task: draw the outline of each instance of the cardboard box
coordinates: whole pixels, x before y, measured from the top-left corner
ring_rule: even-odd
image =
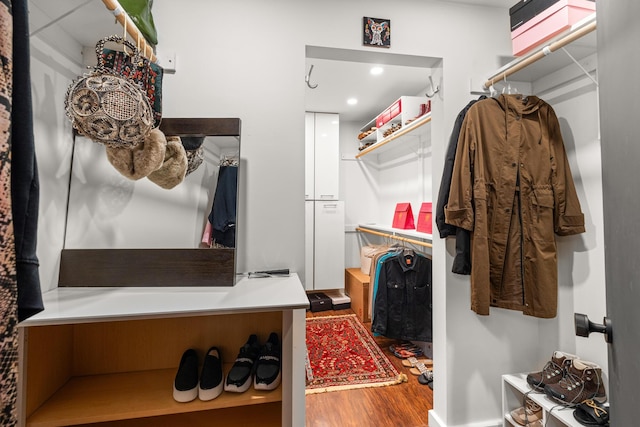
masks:
[[[566,30],[581,20],[595,13],[595,2],[587,0],[560,0],[524,24],[519,27],[511,33],[513,54],[516,56],[522,56],[530,50]]]
[[[345,292],[351,299],[351,307],[352,309],[362,322],[371,322],[369,296],[369,276],[361,272],[359,268],[349,268],[345,270]]]
[[[328,296],[320,292],[308,293],[308,297],[310,304],[310,308],[311,312],[317,312],[331,310],[332,306],[331,300]]]

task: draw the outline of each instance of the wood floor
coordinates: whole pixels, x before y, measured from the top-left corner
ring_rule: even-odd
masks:
[[[401,360],[388,351],[389,345],[396,341],[381,337],[375,337],[376,341],[400,373],[404,373],[408,377],[408,382],[386,387],[376,387],[306,395],[306,427],[421,427],[428,426],[428,412],[433,406],[433,392],[429,387],[418,383],[417,377],[410,373],[408,368],[402,366]],[[352,314],[352,310],[315,312],[307,312],[307,317],[347,314]],[[365,323],[366,329],[370,330],[370,323]]]

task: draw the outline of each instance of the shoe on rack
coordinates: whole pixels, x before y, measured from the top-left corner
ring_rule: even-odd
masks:
[[[201,401],[208,401],[214,399],[222,393],[224,384],[223,383],[224,376],[223,374],[222,363],[219,351],[217,347],[211,347],[206,353],[201,372],[198,390],[198,396]]]
[[[179,402],[189,402],[195,399],[198,395],[198,357],[196,351],[193,349],[188,349],[183,354],[174,380],[173,389],[173,399]]]
[[[592,399],[602,403],[606,402],[607,398],[603,382],[601,369],[597,364],[577,359],[575,359],[569,367],[564,377],[558,383],[546,385],[544,390],[547,396],[561,403],[571,405],[576,405],[585,400]]]
[[[513,420],[520,425],[525,426],[531,426],[533,422],[537,421],[542,419],[542,408],[536,403],[532,400],[527,398],[525,401],[525,406],[518,408],[514,410],[510,413]]]
[[[555,351],[552,356],[551,360],[545,365],[542,371],[528,374],[526,379],[529,385],[534,389],[538,391],[544,391],[545,386],[549,384],[554,384],[560,381],[565,374],[567,367],[571,365],[572,361],[578,358],[576,355],[574,355],[559,351]]]
[[[578,404],[573,413],[575,419],[582,425],[591,426],[589,425],[609,426],[610,408],[592,399],[588,399]]]
[[[261,349],[260,354],[256,363],[254,386],[255,390],[273,390],[278,387],[281,381],[281,345],[277,333],[272,332],[267,342]]]
[[[223,390],[230,392],[237,392],[241,393],[246,391],[250,387],[252,380],[256,363],[260,349],[257,336],[255,334],[251,334],[248,340],[240,349],[238,355],[227,376]]]

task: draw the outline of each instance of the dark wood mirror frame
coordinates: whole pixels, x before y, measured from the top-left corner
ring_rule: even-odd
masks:
[[[233,286],[235,282],[236,250],[232,248],[200,249],[62,249],[58,287],[156,287],[179,286]],[[239,118],[163,118],[159,129],[168,136],[210,136],[237,137],[240,141],[241,122]]]

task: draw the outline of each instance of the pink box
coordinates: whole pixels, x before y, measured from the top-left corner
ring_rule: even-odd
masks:
[[[521,56],[533,48],[539,45],[565,30],[581,20],[595,13],[595,2],[587,0],[561,0],[544,11],[532,19],[511,32],[513,53],[516,56]]]

